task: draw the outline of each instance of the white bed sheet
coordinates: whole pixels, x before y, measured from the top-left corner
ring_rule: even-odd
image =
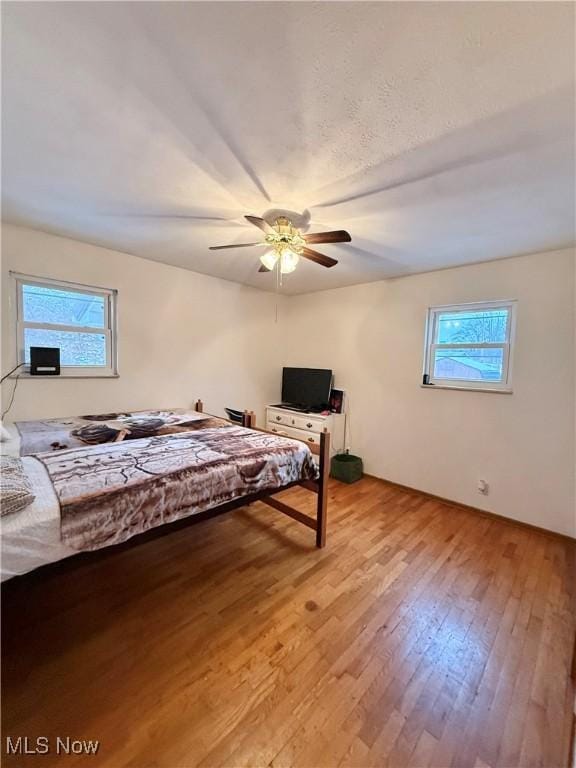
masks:
[[[48,563],[57,561],[78,553],[75,550],[62,544],[60,532],[60,507],[54,490],[46,469],[36,458],[30,456],[22,458],[26,474],[30,480],[35,498],[34,502],[22,511],[0,518],[0,581],[4,581],[14,576],[23,574]]]
[[[9,439],[0,441],[0,452],[2,455],[19,457],[20,453],[20,446],[21,438],[16,425],[12,423],[3,423],[4,428],[9,435]]]

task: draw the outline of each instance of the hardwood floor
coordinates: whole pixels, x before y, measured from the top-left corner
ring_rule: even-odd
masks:
[[[480,515],[367,477],[353,486],[331,483],[327,549],[315,550],[313,533],[261,504],[125,546],[73,559],[7,583],[3,590],[3,755],[6,765],[77,765],[143,768],[229,766],[318,767],[325,766],[566,767],[574,693],[570,677],[574,637],[574,547],[570,542]],[[100,740],[96,756],[55,754],[5,757],[6,736],[43,737]],[[305,508],[316,498],[301,489],[287,492]]]

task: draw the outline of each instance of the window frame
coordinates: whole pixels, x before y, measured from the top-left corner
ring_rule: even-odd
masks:
[[[117,348],[117,290],[49,278],[12,273],[15,280],[16,299],[15,306],[15,316],[17,363],[24,366],[22,375],[45,380],[42,376],[30,376],[30,365],[25,363],[25,332],[26,328],[104,335],[106,340],[106,366],[69,366],[61,365],[61,372],[59,378],[103,378],[118,377]],[[23,289],[24,285],[30,285],[80,293],[104,298],[104,327],[69,325],[57,323],[40,323],[23,320]]]
[[[433,306],[428,308],[425,333],[423,376],[428,376],[428,384],[422,384],[423,387],[506,393],[513,393],[512,385],[513,353],[515,340],[517,300],[513,299],[503,300]],[[509,312],[506,330],[506,342],[470,342],[439,344],[435,341],[437,334],[438,319],[442,314],[449,313],[483,311],[494,309],[505,309]],[[459,349],[457,348],[476,349],[498,348],[503,350],[502,366],[503,376],[502,381],[477,380],[450,378],[439,378],[433,376],[435,354],[438,349]]]

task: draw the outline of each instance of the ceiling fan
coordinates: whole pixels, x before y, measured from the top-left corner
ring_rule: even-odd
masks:
[[[338,262],[334,259],[309,248],[308,244],[351,242],[351,235],[343,230],[306,234],[302,234],[285,215],[277,217],[273,226],[260,217],[248,215],[244,218],[266,234],[263,242],[248,243],[219,246],[211,246],[209,250],[216,250],[245,247],[262,246],[270,249],[260,257],[261,265],[258,272],[270,272],[277,266],[282,274],[287,274],[294,271],[301,256],[327,268],[335,266]]]

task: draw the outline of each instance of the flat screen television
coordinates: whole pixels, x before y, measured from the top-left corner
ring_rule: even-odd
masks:
[[[282,404],[309,410],[321,410],[329,405],[332,382],[332,371],[327,369],[296,368],[284,367],[282,379]]]

